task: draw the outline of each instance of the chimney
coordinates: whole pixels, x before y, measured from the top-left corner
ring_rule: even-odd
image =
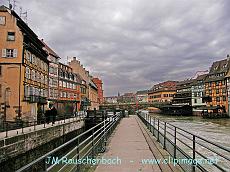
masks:
[[[229,62],[230,58],[229,54],[227,54],[227,55],[227,59]]]

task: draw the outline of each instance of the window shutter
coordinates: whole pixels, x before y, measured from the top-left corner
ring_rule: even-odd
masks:
[[[13,57],[17,57],[17,49],[14,49],[13,53]]]
[[[6,57],[6,49],[2,49],[2,57]]]

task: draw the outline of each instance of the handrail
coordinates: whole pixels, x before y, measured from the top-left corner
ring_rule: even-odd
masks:
[[[8,132],[13,130],[17,130],[16,134],[17,134],[18,136],[20,129],[22,134],[25,132],[25,128],[29,127],[33,127],[32,130],[35,131],[37,126],[43,125],[43,128],[47,128],[45,127],[50,123],[53,127],[54,123],[56,123],[60,124],[60,122],[66,123],[67,121],[65,120],[69,120],[69,122],[71,122],[70,120],[73,119],[73,121],[79,117],[81,118],[86,116],[85,112],[78,112],[77,114],[65,115],[59,115],[54,118],[52,117],[54,116],[49,116],[49,120],[45,117],[44,116],[38,120],[30,121],[25,121],[21,120],[15,121],[3,121],[2,129],[1,127],[0,129],[0,133],[3,132],[4,132],[6,133],[5,137],[7,138],[8,136]],[[11,125],[12,124],[14,125]]]
[[[230,170],[230,166],[226,163],[230,163],[230,158],[228,155],[230,155],[230,149],[227,147],[218,144],[208,140],[207,139],[200,136],[198,136],[190,132],[176,126],[170,123],[155,117],[153,118],[147,113],[143,113],[138,112],[138,115],[150,131],[156,138],[157,136],[157,141],[161,143],[162,144],[164,149],[166,149],[174,158],[178,158],[177,152],[179,151],[183,156],[188,157],[194,160],[197,156],[198,155],[202,157],[203,158],[208,159],[204,154],[198,151],[197,145],[198,145],[203,148],[204,148],[210,153],[214,154],[217,158],[224,159],[226,160],[221,163],[224,163]],[[193,163],[191,167],[193,172],[194,171],[198,168],[202,171],[208,171],[207,166],[199,164],[196,167]],[[212,163],[213,168],[216,168],[221,171],[226,171],[223,167],[216,163]],[[173,154],[172,152],[170,153],[170,147],[166,147],[166,140],[174,147]],[[191,150],[192,152],[192,157],[186,153],[187,149]],[[214,150],[209,146],[211,145],[217,148],[219,150]],[[183,149],[182,145],[186,146],[187,148],[185,151]],[[228,154],[227,155],[222,153],[219,151],[224,151]],[[180,146],[176,141],[178,140],[181,144]],[[154,134],[156,130],[157,134]],[[178,133],[181,136],[177,136]],[[183,169],[182,165],[179,164],[182,168]],[[171,136],[169,140],[169,135]],[[205,143],[207,144],[209,145],[205,145]],[[154,121],[151,120],[153,119]],[[159,138],[161,137],[162,139]]]
[[[91,144],[93,140],[91,139],[96,139],[93,137],[95,134],[96,131],[98,133],[98,131],[102,130],[102,133],[104,129],[105,131],[105,132],[108,136],[108,131],[111,130],[112,127],[119,122],[120,117],[121,119],[121,115],[122,114],[118,113],[117,114],[112,117],[114,117],[112,121],[108,121],[109,118],[106,119],[95,126],[80,134],[74,138],[68,141],[60,146],[45,154],[33,161],[17,170],[16,172],[21,172],[26,170],[30,168],[34,165],[40,162],[45,160],[48,157],[65,147],[69,145],[69,144],[75,142],[73,141],[77,141],[83,136],[84,136],[91,131],[93,132],[89,137],[82,142],[87,143],[82,149],[83,149],[88,146],[89,146],[90,142]],[[82,146],[83,144],[82,145],[81,143],[76,146],[70,151],[66,154],[67,156],[69,155],[75,150]],[[48,169],[46,166],[46,170],[54,167],[53,166],[52,164]],[[89,150],[94,149],[92,146]],[[95,132],[94,129],[98,128]],[[109,128],[106,127],[110,126],[109,127]],[[86,142],[89,141],[89,143]],[[101,127],[99,128],[97,127]]]

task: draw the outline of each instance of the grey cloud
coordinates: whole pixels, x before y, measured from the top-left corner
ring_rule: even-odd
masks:
[[[20,4],[24,9],[28,10],[29,25],[39,37],[44,38],[48,43],[62,58],[62,62],[66,61],[66,56],[77,56],[86,67],[91,70],[92,74],[99,76],[103,79],[105,91],[106,95],[116,95],[118,91],[125,92],[149,88],[155,83],[167,80],[179,80],[191,77],[195,74],[196,70],[207,70],[213,61],[225,58],[227,53],[228,55],[230,38],[228,32],[230,28],[229,15],[229,7],[230,3],[226,0],[162,0],[80,0],[76,1],[72,0],[65,1],[61,0],[42,0],[38,1],[34,0],[21,0]]]

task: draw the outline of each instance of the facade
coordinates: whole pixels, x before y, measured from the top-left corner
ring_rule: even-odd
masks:
[[[90,105],[88,109],[91,110],[97,109],[98,111],[99,107],[98,94],[98,89],[95,83],[91,80],[90,79],[89,86],[89,97]]]
[[[119,96],[118,97],[117,101],[120,103],[136,103],[136,97],[134,93],[124,93],[123,95]]]
[[[47,58],[48,54],[43,50],[44,44],[39,40],[37,36],[19,16],[13,11],[4,6],[0,6],[0,33],[1,37],[0,46],[1,53],[0,60],[0,67],[1,71],[0,80],[0,98],[2,109],[4,109],[4,112],[1,111],[1,120],[9,120],[22,119],[26,121],[35,120],[41,115],[45,108],[47,102],[48,94],[48,62]]]
[[[67,65],[60,63],[59,64],[59,88],[59,96],[57,104],[57,107],[59,111],[59,113],[64,114],[66,115],[75,113],[75,112],[80,110],[81,102],[81,96],[82,81],[79,75],[74,73],[73,72],[72,68]]]
[[[223,60],[217,61],[213,63],[207,76],[205,82],[205,98],[208,99],[207,104],[208,107],[211,107],[212,111],[215,113],[223,112],[224,113],[228,112],[228,94],[227,96],[228,89],[227,84],[229,76],[228,77],[229,71],[230,63],[229,58]]]
[[[98,100],[99,104],[102,104],[104,100],[103,97],[103,83],[101,79],[97,78],[93,78],[93,82],[96,84],[98,91]]]
[[[143,90],[141,91],[137,91],[136,94],[136,98],[139,103],[147,103],[148,101],[148,90]]]
[[[204,75],[197,76],[197,77],[192,84],[191,88],[192,96],[192,103],[193,111],[193,115],[201,115],[202,111],[202,110],[198,109],[201,107],[205,107],[206,105],[205,100],[204,102],[203,97],[205,94],[205,81],[207,74],[202,74]]]
[[[148,102],[153,103],[153,102],[158,103],[164,103],[162,102],[170,103],[172,101],[173,97],[176,92],[176,86],[178,82],[176,81],[168,81],[154,85],[149,91],[148,94]]]
[[[118,102],[118,97],[116,96],[113,96],[109,97],[104,97],[104,103],[113,104],[119,103]]]
[[[58,92],[58,85],[59,81],[58,74],[59,63],[60,57],[46,44],[42,41],[45,46],[45,50],[46,50],[48,54],[49,66],[49,86],[48,101],[53,103],[56,107],[56,105],[58,98],[59,93]]]
[[[73,57],[73,59],[68,63],[68,67],[69,66],[72,68],[73,72],[79,74],[79,75],[82,79],[84,83],[83,84],[81,87],[83,92],[82,91],[81,104],[81,108],[86,110],[89,105],[90,107],[89,96],[89,83],[91,79],[89,73],[90,72],[86,70],[80,62],[80,61],[75,58],[77,57]]]
[[[173,98],[172,100],[172,104],[175,105],[185,105],[192,106],[192,85],[194,81],[193,79],[187,79],[189,80],[182,81],[178,83],[177,84],[176,89],[176,93]]]

